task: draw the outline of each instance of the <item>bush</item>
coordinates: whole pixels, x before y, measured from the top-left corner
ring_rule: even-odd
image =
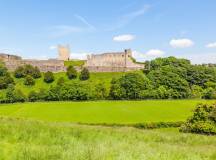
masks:
[[[96,98],[97,99],[101,99],[99,100],[103,99],[106,99],[108,95],[108,94],[107,90],[104,84],[102,83],[98,83],[95,87],[95,92],[96,96],[95,94]]]
[[[21,78],[25,77],[24,67],[23,66],[19,66],[19,68],[18,66],[14,72],[14,76],[17,78]]]
[[[77,78],[77,73],[76,69],[72,66],[69,66],[67,69],[67,70],[66,74],[69,79],[73,79]]]
[[[39,100],[39,94],[35,91],[31,91],[28,96],[28,100],[31,102],[34,102]]]
[[[87,68],[83,68],[79,77],[80,80],[88,80],[90,78],[90,74],[88,69]]]
[[[149,79],[143,75],[136,73],[128,73],[118,79],[113,79],[111,83],[110,93],[110,97],[113,99],[140,99],[141,95],[141,94],[143,91],[151,88],[151,83]]]
[[[44,76],[44,82],[48,83],[52,83],[54,80],[54,76],[52,72],[49,71],[45,73]]]
[[[204,134],[216,134],[216,125],[215,116],[216,108],[216,104],[209,105],[205,104],[199,104],[194,111],[193,116],[188,119],[186,123],[181,126],[180,131],[185,132],[197,133]]]
[[[35,83],[35,81],[32,76],[28,75],[25,77],[24,84],[24,85],[31,86],[33,86]]]
[[[6,89],[10,84],[14,84],[14,80],[13,79],[8,72],[7,74],[6,72],[6,75],[1,77],[0,75],[0,89]]]
[[[91,99],[92,94],[91,89],[90,89],[88,84],[83,84],[79,83],[75,82],[77,83],[67,84],[65,85],[61,88],[60,93],[60,99],[63,100],[87,100]]]
[[[21,91],[22,90],[15,90],[14,86],[13,85],[9,85],[7,90],[6,93],[6,102],[9,103],[20,102],[24,102],[26,101],[26,97],[25,96]]]
[[[41,77],[41,73],[38,67],[34,67],[33,74],[32,72],[32,77],[36,79],[36,78],[40,78]]]
[[[216,92],[213,88],[209,87],[211,88],[208,88],[203,91],[203,95],[202,98],[207,99],[216,99]]]
[[[64,85],[65,81],[64,77],[60,77],[57,82],[57,85],[61,86]]]

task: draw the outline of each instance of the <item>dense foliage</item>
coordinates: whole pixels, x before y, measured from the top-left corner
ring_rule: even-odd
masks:
[[[77,73],[76,69],[72,66],[70,65],[67,69],[67,73],[66,71],[67,76],[69,79],[73,79],[77,78]]]
[[[28,75],[27,75],[24,80],[24,85],[31,86],[35,84],[35,81],[32,76]]]
[[[194,111],[193,116],[188,119],[186,123],[182,125],[180,131],[185,132],[199,133],[204,134],[216,134],[216,104],[209,105],[205,104],[199,104]]]
[[[88,80],[90,78],[90,74],[88,69],[84,67],[81,72],[79,78],[81,80]]]
[[[36,79],[36,78],[40,78],[41,77],[41,73],[38,67],[35,67],[31,65],[23,65],[25,66],[21,66],[17,67],[15,71],[14,72],[14,76],[17,78],[22,78],[28,76],[28,75],[31,76]]]
[[[48,83],[52,83],[54,80],[54,76],[52,72],[49,71],[45,73],[44,76],[44,82]]]
[[[0,63],[0,89],[4,89],[9,88],[7,87],[11,84],[14,84],[14,81],[7,69],[4,65],[5,64]]]

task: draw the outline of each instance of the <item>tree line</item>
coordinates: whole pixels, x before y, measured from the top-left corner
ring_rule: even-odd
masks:
[[[5,95],[1,95],[0,100],[3,103],[31,101],[56,101],[79,100],[99,100],[103,99],[124,100],[128,100],[133,99],[137,100],[148,99],[184,99],[191,98],[216,99],[216,68],[203,65],[192,65],[189,60],[172,57],[166,58],[157,58],[154,60],[145,62],[146,68],[141,72],[128,72],[118,78],[113,78],[110,83],[110,87],[108,89],[102,82],[89,85],[88,79],[90,78],[90,74],[87,68],[83,68],[80,75],[73,66],[69,66],[65,74],[68,79],[75,79],[79,77],[80,81],[65,81],[65,77],[61,77],[58,79],[56,84],[47,89],[42,88],[36,91],[32,91],[27,95],[22,93],[14,87],[15,83],[13,76],[17,78],[24,78],[24,85],[28,85],[30,86],[35,85],[35,79],[43,77],[43,81],[46,83],[51,83],[55,81],[54,73],[50,72],[46,72],[43,76],[38,68],[28,65],[18,67],[13,73],[9,73],[3,64],[0,65],[0,89],[5,89]]]

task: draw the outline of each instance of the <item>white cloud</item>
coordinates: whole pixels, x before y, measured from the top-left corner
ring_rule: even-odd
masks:
[[[128,13],[122,16],[118,17],[117,22],[116,24],[112,24],[112,26],[105,30],[110,31],[111,31],[122,28],[131,22],[138,17],[142,16],[143,15],[149,10],[151,6],[149,5],[144,5],[143,7],[134,11]]]
[[[54,50],[57,49],[57,46],[50,46],[49,48],[50,50]]]
[[[208,52],[204,53],[201,53],[197,54],[191,53],[183,54],[175,57],[181,58],[185,58],[191,60],[192,63],[195,64],[211,63],[214,63],[215,65],[216,61],[216,53],[212,52]]]
[[[134,40],[135,38],[135,36],[130,34],[124,34],[126,35],[121,35],[113,37],[113,41],[121,42],[130,41]]]
[[[85,18],[79,15],[76,14],[74,15],[75,17],[76,18],[82,22],[84,24],[90,29],[95,30],[96,29],[95,26],[94,26],[88,22]]]
[[[65,36],[69,35],[73,33],[88,32],[95,31],[96,29],[93,25],[89,23],[86,19],[79,15],[75,15],[73,16],[84,24],[84,26],[80,26],[66,25],[56,25],[49,28],[51,32],[51,37],[52,37],[56,38]]]
[[[162,56],[166,53],[164,51],[157,49],[153,49],[149,50],[146,54],[147,56],[151,56],[156,57]]]
[[[208,48],[216,48],[216,42],[212,42],[214,43],[210,43],[205,46]]]
[[[134,58],[138,61],[144,61],[153,59],[157,57],[162,57],[165,53],[164,51],[157,49],[152,49],[146,52],[147,53],[142,53],[138,51],[132,51],[132,54]]]
[[[183,39],[173,39],[170,41],[170,45],[175,48],[185,48],[190,47],[194,45],[194,42],[192,40],[185,38]]]

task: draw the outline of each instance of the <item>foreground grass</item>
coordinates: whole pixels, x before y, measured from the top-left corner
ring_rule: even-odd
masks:
[[[0,118],[0,160],[50,160],[109,160],[113,159],[124,160],[187,160],[199,160],[203,159],[208,160],[216,160],[216,136],[209,136],[189,134],[179,133],[177,129],[144,130],[140,130],[132,128],[122,127],[124,128],[101,127],[91,126],[75,125],[68,123],[41,122],[16,119]]]
[[[22,117],[34,119],[39,120],[51,121],[56,122],[72,122],[91,123],[124,124],[128,124],[150,122],[171,122],[184,121],[191,115],[194,108],[198,103],[210,103],[214,101],[196,100],[147,100],[145,101],[104,101],[72,102],[39,102],[35,103],[13,104],[0,104],[0,115],[12,117]]]

